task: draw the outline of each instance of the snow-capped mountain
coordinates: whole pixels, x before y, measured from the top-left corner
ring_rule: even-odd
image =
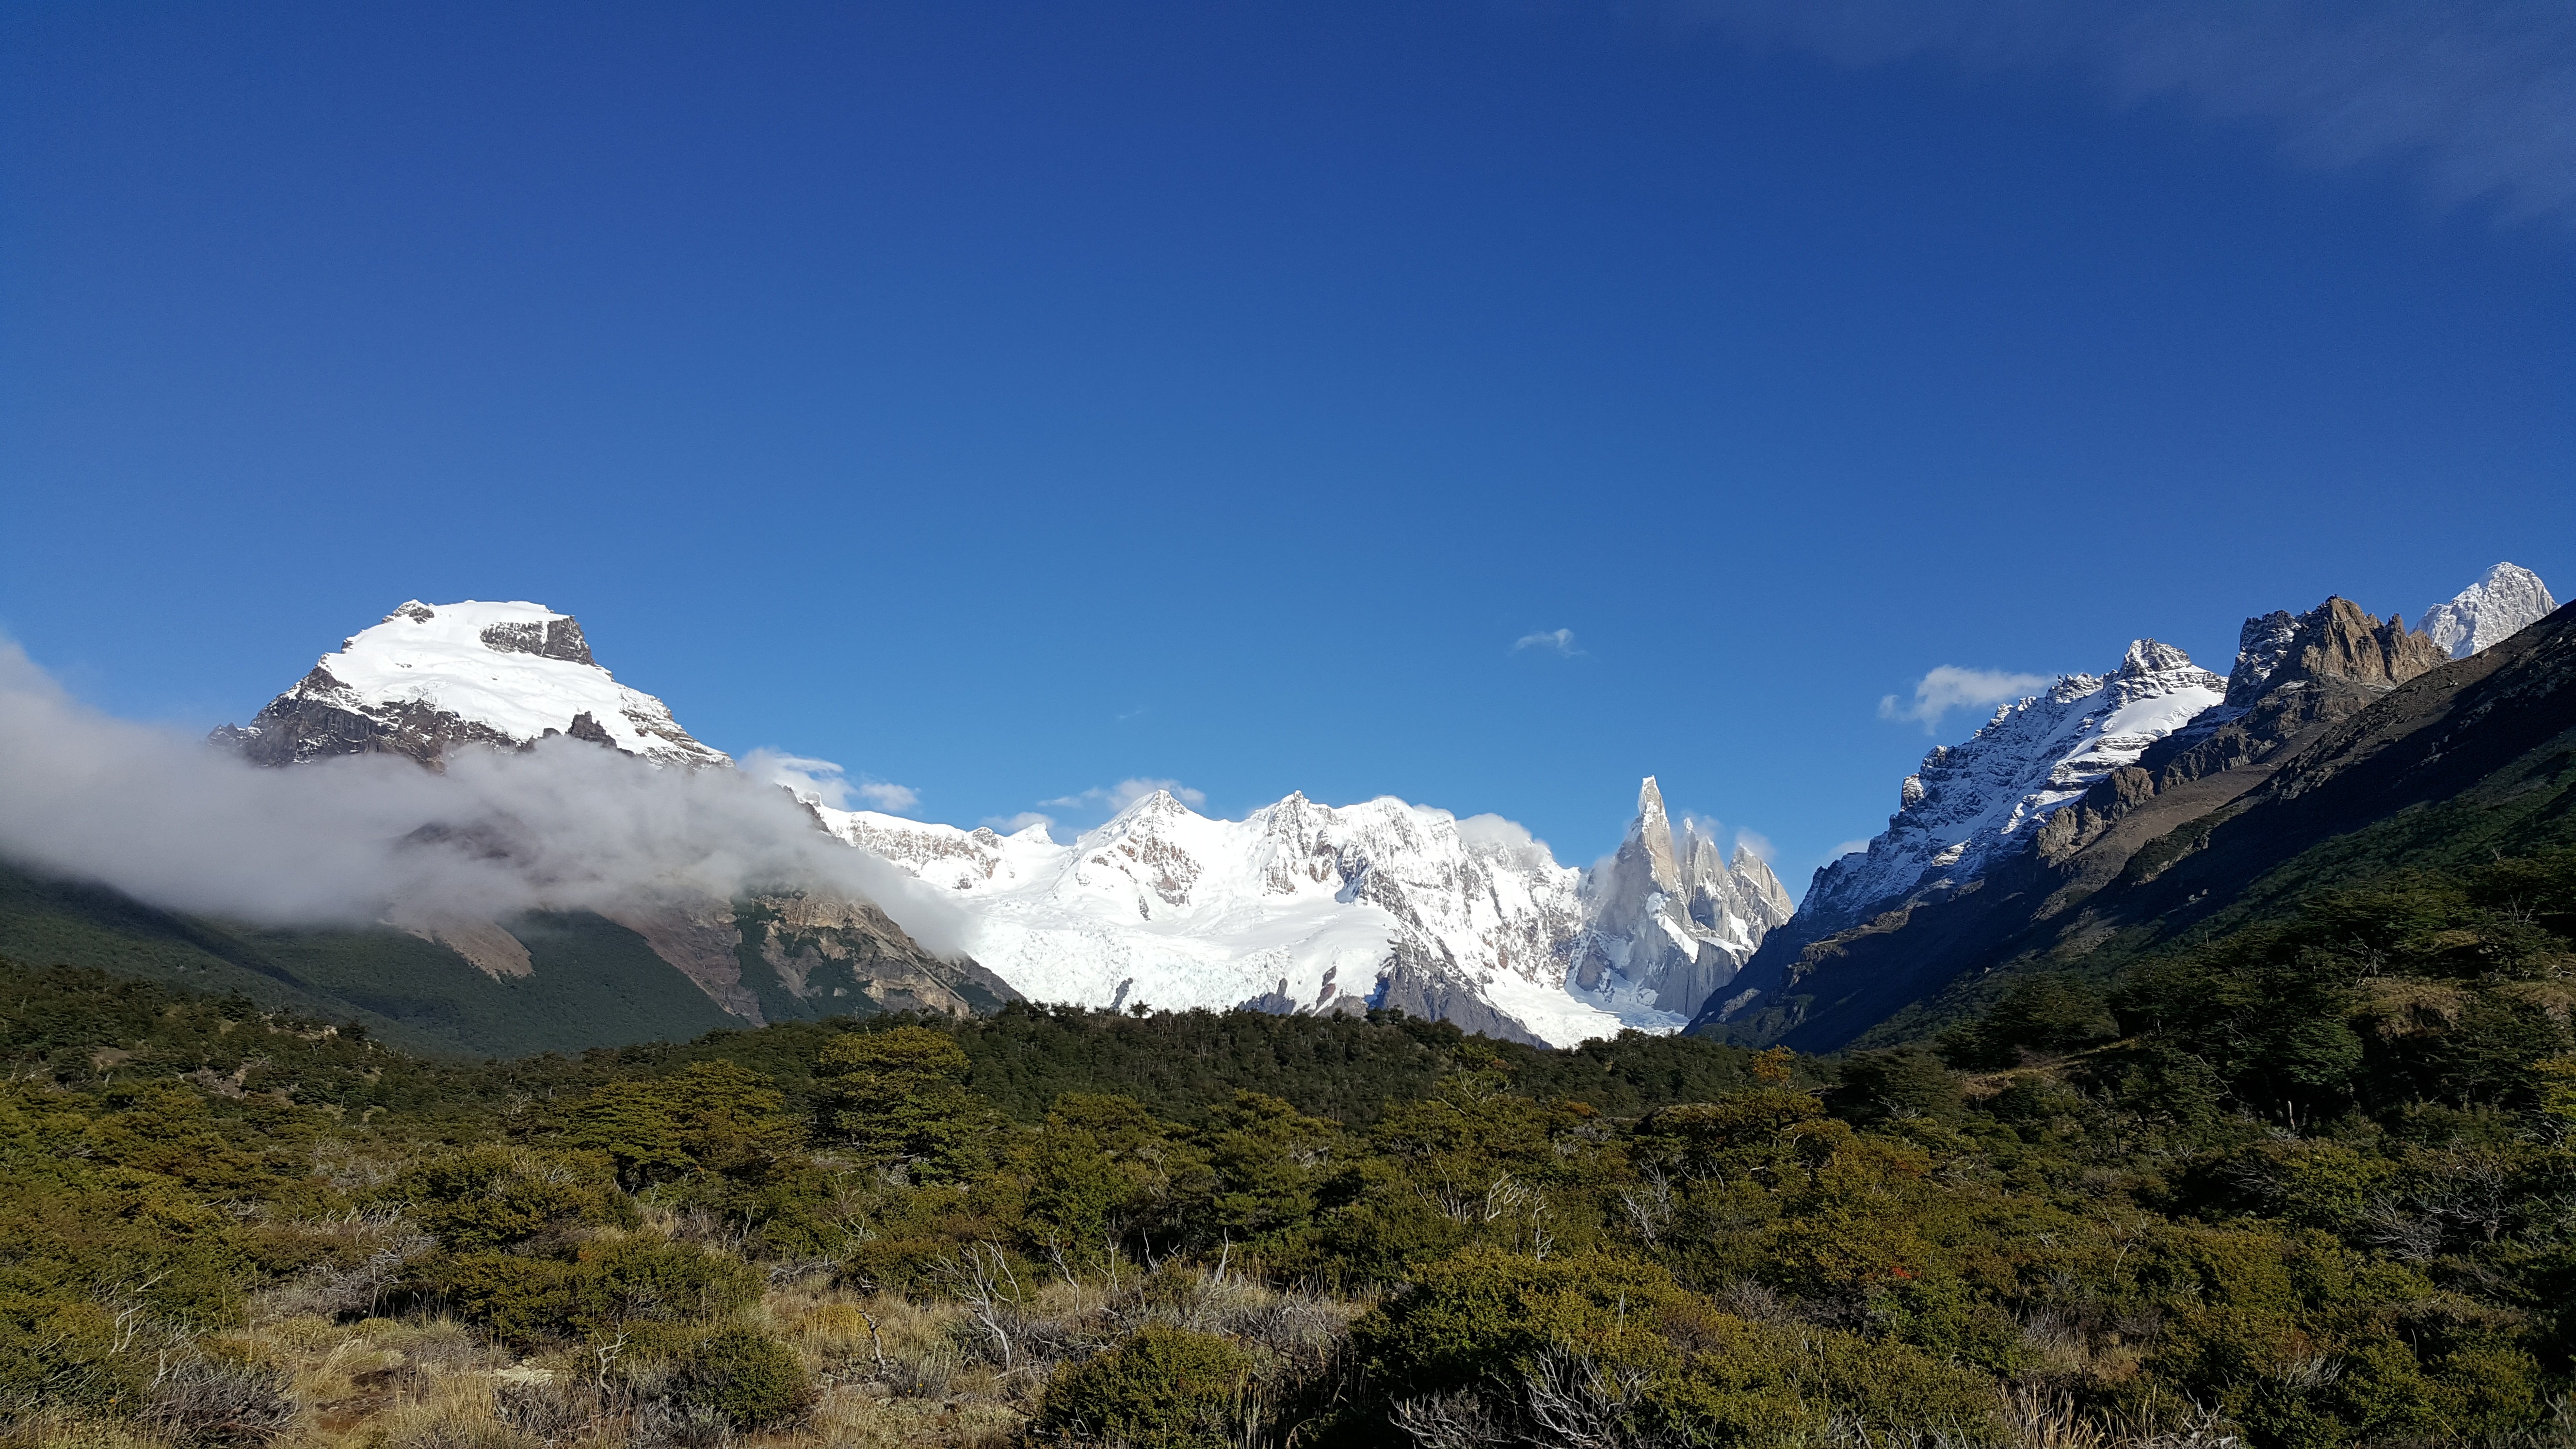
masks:
[[[1632,1026],[1672,1031],[1706,998],[1696,979],[1725,980],[1788,909],[1785,891],[1749,852],[1731,869],[1716,859],[1713,842],[1694,832],[1679,857],[1653,780],[1647,780],[1629,843],[1592,885],[1517,826],[1384,798],[1336,809],[1294,794],[1237,822],[1204,818],[1160,790],[1068,845],[1055,842],[1041,825],[1010,835],[815,806],[833,833],[965,898],[970,953],[1025,995],[1048,1001],[1325,1012],[1395,1006],[1483,1031],[1565,1044]]]
[[[1622,994],[1647,1009],[1688,1017],[1733,978],[1770,930],[1790,919],[1795,905],[1765,862],[1740,846],[1730,864],[1698,822],[1686,819],[1677,839],[1655,778],[1649,776],[1641,786],[1637,816],[1615,855],[1588,872],[1581,894],[1587,924],[1575,952],[1573,984],[1590,993]]]
[[[2510,562],[2499,562],[2478,581],[2448,601],[2428,608],[2421,619],[2420,631],[2456,658],[2465,658],[2507,638],[2559,607],[2539,576]]]
[[[660,700],[619,684],[595,660],[576,620],[529,602],[469,602],[432,606],[415,599],[323,657],[299,683],[266,705],[248,726],[226,726],[214,736],[260,764],[283,764],[352,753],[392,752],[433,764],[449,747],[468,742],[517,748],[555,733],[590,740],[663,764],[722,767],[730,758],[690,737]]]
[[[1035,828],[1011,836],[806,803],[830,833],[945,891],[964,910],[967,969],[994,973],[989,987],[1051,1002],[1327,1012],[1393,1007],[1493,1034],[1569,1043],[1631,1027],[1676,1030],[1790,912],[1785,891],[1757,857],[1739,850],[1731,864],[1694,824],[1675,832],[1651,777],[1622,850],[1591,873],[1561,865],[1518,825],[1384,799],[1334,809],[1294,794],[1239,821],[1205,819],[1159,791],[1068,845]],[[731,758],[693,739],[658,699],[619,684],[594,659],[576,621],[534,603],[411,603],[349,640],[251,722],[214,735],[258,764],[280,765],[370,751],[404,754],[433,767],[460,745],[522,748],[556,733],[601,743],[661,765],[728,768]],[[649,902],[615,918],[731,1013],[752,1021],[821,996],[796,968],[803,957],[772,940],[786,906],[765,896],[748,916],[723,901]],[[527,954],[497,922],[447,918],[404,927],[448,945],[497,978],[527,971]],[[944,990],[928,956],[904,962],[904,990]],[[919,951],[888,921],[885,947],[853,952],[881,962]],[[734,959],[753,946],[770,962],[756,982],[732,972]]]
[[[1992,859],[2027,845],[2032,829],[2058,808],[2224,699],[2228,680],[2193,664],[2182,650],[2145,638],[2132,643],[2119,667],[2106,676],[2064,675],[2045,693],[2002,707],[1968,741],[1935,748],[1900,786],[1900,809],[1864,851],[1846,855],[1819,870],[1798,912],[1819,934],[1856,923],[1911,896],[1955,889],[1979,877]]]

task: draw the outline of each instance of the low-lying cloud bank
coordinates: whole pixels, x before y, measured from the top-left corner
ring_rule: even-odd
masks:
[[[659,768],[603,747],[557,737],[525,752],[464,749],[437,775],[399,756],[354,756],[276,770],[251,766],[190,736],[114,718],[75,701],[13,642],[0,638],[0,856],[43,873],[105,884],[161,908],[283,925],[358,925],[387,919],[496,918],[531,909],[616,909],[785,888],[853,895],[875,902],[929,950],[955,955],[963,936],[958,908],[889,865],[826,836],[785,789],[742,771]]]

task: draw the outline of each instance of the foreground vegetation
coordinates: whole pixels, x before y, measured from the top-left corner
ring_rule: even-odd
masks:
[[[81,970],[0,969],[0,1402],[16,1444],[457,1446],[1037,1442],[1141,1445],[2388,1445],[2561,1443],[2576,1332],[2576,851],[2445,875],[2393,875],[2143,965],[2110,988],[2032,977],[1937,1043],[1826,1062],[1637,1035],[1562,1053],[1492,1043],[1425,1022],[1011,1009],[985,1021],[845,1020],[474,1067],[408,1056],[348,1030]]]

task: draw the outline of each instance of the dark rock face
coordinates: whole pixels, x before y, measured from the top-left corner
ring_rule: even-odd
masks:
[[[2383,622],[2338,595],[2294,620],[2282,612],[2248,620],[2240,637],[2240,657],[2231,678],[2226,703],[2234,707],[2250,707],[2258,697],[2297,683],[2350,686],[2382,692],[2450,661],[2448,652],[2429,638],[2409,632],[2396,614]]]
[[[587,665],[594,665],[595,661],[576,620],[561,616],[539,624],[534,622],[497,624],[483,630],[479,637],[486,646],[496,651],[525,653]]]
[[[1379,1008],[1397,1010],[1424,1020],[1449,1022],[1464,1032],[1541,1047],[1547,1044],[1502,1013],[1456,978],[1401,960],[1386,972],[1373,1004]]]
[[[472,742],[508,747],[516,743],[496,730],[423,704],[397,706],[378,713],[362,713],[331,702],[329,696],[344,692],[339,682],[318,666],[291,690],[268,703],[247,727],[225,726],[211,733],[210,742],[238,751],[250,763],[277,767],[335,756],[374,753],[399,754],[434,768],[449,747]]]
[[[1818,937],[1788,929],[1766,940],[1726,998],[1707,1007],[1690,1030],[1749,1041],[1783,1040],[1810,1051],[1838,1047],[1959,977],[2034,950],[2061,949],[2084,933],[2095,896],[2119,884],[2140,851],[2161,837],[2252,797],[2288,762],[2343,723],[2363,715],[2403,686],[2450,664],[2448,653],[2392,616],[2384,622],[2338,596],[2303,614],[2275,613],[2246,620],[2225,702],[2146,750],[2133,765],[2111,772],[2034,831],[2030,848],[1992,868],[1974,888],[1946,900],[1911,899],[1869,921]]]
[[[613,746],[615,742],[605,729],[590,713],[585,711],[575,716],[565,732],[571,737],[597,744]]]

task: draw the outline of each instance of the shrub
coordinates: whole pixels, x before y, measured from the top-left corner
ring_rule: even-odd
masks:
[[[1670,1352],[1657,1329],[1659,1317],[1687,1309],[1693,1300],[1657,1265],[1587,1255],[1544,1261],[1476,1247],[1421,1269],[1412,1288],[1355,1323],[1352,1338],[1371,1380],[1415,1393],[1462,1389],[1482,1384],[1516,1384],[1535,1370],[1542,1355],[1555,1347],[1579,1350],[1605,1361],[1660,1363]]]
[[[615,1188],[601,1159],[544,1155],[503,1146],[485,1146],[445,1155],[408,1169],[380,1191],[378,1200],[404,1203],[411,1220],[452,1249],[470,1250],[519,1244],[561,1223],[609,1221],[615,1216]]]
[[[752,1429],[780,1423],[802,1413],[813,1400],[813,1388],[803,1364],[791,1350],[774,1339],[747,1327],[723,1327],[698,1336],[677,1354],[669,1384],[675,1399],[688,1406],[713,1412],[737,1429]]]
[[[596,1335],[626,1321],[683,1322],[729,1317],[758,1301],[764,1284],[760,1271],[737,1259],[712,1254],[694,1245],[641,1237],[585,1243],[571,1272],[572,1301],[570,1321],[583,1335]]]
[[[565,1114],[565,1141],[605,1153],[614,1161],[620,1179],[632,1187],[708,1172],[746,1180],[764,1180],[801,1145],[802,1132],[795,1118],[783,1110],[783,1096],[773,1079],[726,1061],[697,1062],[667,1078],[604,1084]]]
[[[569,1333],[573,1306],[573,1265],[553,1259],[485,1251],[441,1259],[430,1264],[408,1284],[416,1294],[443,1300],[459,1317],[488,1326],[498,1339],[522,1349]]]
[[[1060,1369],[1043,1393],[1033,1427],[1039,1437],[1115,1442],[1141,1449],[1179,1449],[1235,1443],[1236,1419],[1255,1364],[1250,1354],[1226,1339],[1163,1325],[1149,1325],[1106,1353]]]
[[[503,1340],[521,1348],[566,1336],[598,1337],[629,1323],[684,1323],[729,1317],[757,1301],[763,1286],[760,1272],[739,1260],[716,1256],[690,1244],[641,1237],[585,1243],[573,1261],[489,1251],[463,1255],[432,1264],[417,1283],[420,1291],[442,1299],[461,1316],[486,1325]]]

